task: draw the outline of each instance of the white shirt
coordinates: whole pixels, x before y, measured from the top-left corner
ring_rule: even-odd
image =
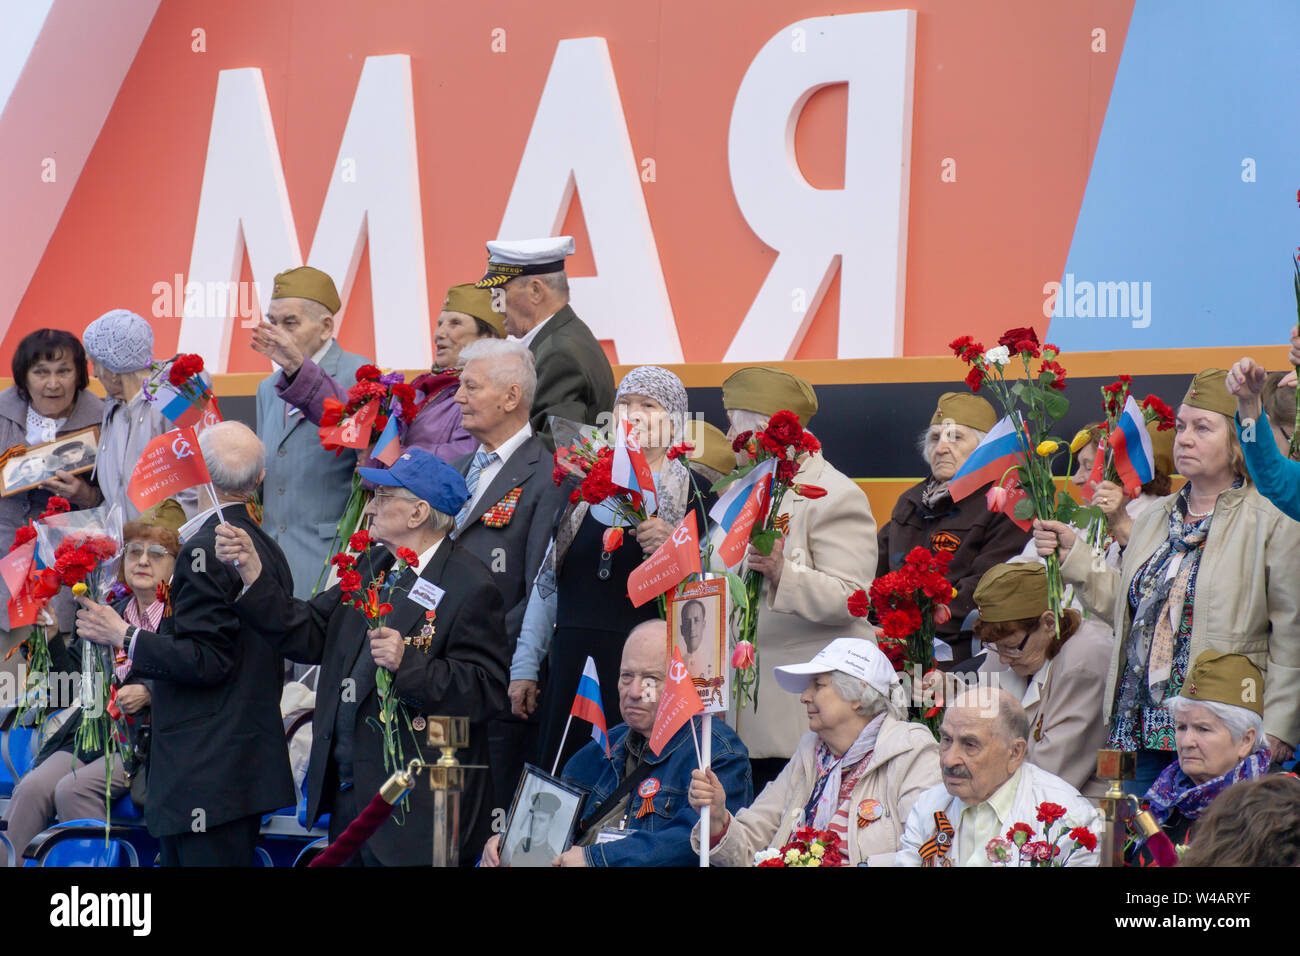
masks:
[[[483,468],[479,475],[474,493],[470,500],[470,512],[476,506],[505,463],[513,454],[532,434],[531,424],[526,423],[523,427],[496,448],[494,452],[498,457]],[[487,451],[481,442],[476,452]]]
[[[554,313],[548,317],[522,336],[516,339],[526,346],[524,347],[531,347],[531,343],[535,338],[542,328],[550,319],[554,317]]]

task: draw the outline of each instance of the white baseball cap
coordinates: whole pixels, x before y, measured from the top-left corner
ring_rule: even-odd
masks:
[[[864,639],[843,637],[834,640],[815,655],[810,662],[774,667],[774,674],[779,687],[791,693],[801,693],[808,686],[810,676],[837,671],[841,671],[859,678],[888,698],[892,687],[897,678],[892,664],[873,642]]]

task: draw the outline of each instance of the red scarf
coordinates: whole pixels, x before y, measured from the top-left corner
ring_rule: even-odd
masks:
[[[449,387],[458,385],[461,372],[461,368],[454,368],[440,369],[436,367],[429,372],[420,375],[411,384],[418,393],[422,393],[423,397],[418,399],[416,405],[416,414],[423,410],[424,406],[444,390]]]

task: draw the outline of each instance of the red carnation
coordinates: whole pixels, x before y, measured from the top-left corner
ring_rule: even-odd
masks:
[[[1097,838],[1087,827],[1075,827],[1069,831],[1068,836],[1073,841],[1081,846],[1089,852],[1093,852],[1096,848],[1097,844]]]
[[[349,594],[359,590],[362,585],[362,577],[359,571],[352,569],[348,569],[341,574],[339,584],[341,591],[344,592],[344,599],[346,600]]]
[[[733,451],[739,452],[745,449],[750,439],[753,435],[753,431],[745,431],[738,434],[733,440],[732,445]]]
[[[1006,839],[1018,847],[1024,846],[1034,835],[1034,830],[1028,825],[1022,822],[1018,822],[1013,825],[1006,835]]]
[[[372,364],[364,364],[357,369],[355,376],[356,382],[371,381],[377,381],[382,373],[379,368]]]
[[[341,572],[348,570],[355,567],[355,558],[351,555],[344,552],[341,552],[334,555],[329,559],[329,563],[335,567]]]
[[[671,447],[667,453],[668,460],[673,460],[683,457],[689,457],[690,453],[694,450],[694,444],[687,442],[683,442]]]
[[[776,480],[779,484],[786,485],[792,484],[799,470],[799,464],[794,461],[783,459],[778,462],[776,470]]]
[[[354,409],[363,405],[370,400],[377,398],[381,399],[387,397],[387,388],[375,381],[362,381],[352,386],[347,392],[348,407]]]
[[[972,391],[977,393],[979,391],[983,381],[983,371],[977,367],[973,367],[966,376],[965,382]]]
[[[373,428],[377,431],[381,432],[387,425],[389,420],[387,415],[380,413],[376,418],[373,424]]]
[[[349,539],[349,548],[354,551],[361,551],[366,549],[370,546],[371,542],[370,536],[367,530],[361,529],[352,534]]]
[[[395,398],[404,403],[410,403],[415,401],[415,390],[413,386],[404,382],[400,382],[394,384],[391,388],[392,393]]]
[[[1171,408],[1157,396],[1153,394],[1143,399],[1139,406],[1146,412],[1151,412],[1154,416],[1153,420],[1157,422],[1157,431],[1163,431],[1175,428],[1175,416]]]
[[[1057,804],[1049,802],[1044,802],[1039,805],[1037,809],[1037,819],[1049,827],[1059,819],[1065,816],[1067,812],[1066,808]]]
[[[591,504],[598,504],[619,493],[620,489],[612,480],[612,449],[606,448],[601,450],[595,463],[588,474],[583,480],[580,489],[581,498]]]
[[[849,612],[856,617],[866,617],[870,609],[870,603],[866,592],[862,589],[857,589],[848,598],[847,605]]]
[[[774,414],[770,419],[767,427],[764,431],[766,435],[784,447],[794,446],[798,447],[802,438],[803,429],[797,416],[787,410],[781,410]]]
[[[896,639],[886,639],[879,642],[879,648],[890,662],[895,671],[900,671],[906,662],[906,642]]]
[[[13,543],[9,550],[11,553],[23,545],[35,539],[37,535],[35,529],[30,525],[26,525],[17,529]]]
[[[47,503],[46,509],[39,515],[37,521],[53,515],[63,513],[70,511],[71,505],[67,499],[60,496],[52,496]]]
[[[800,445],[801,450],[808,453],[815,453],[821,451],[821,444],[819,440],[809,432],[804,430]]]
[[[956,356],[969,364],[974,362],[986,352],[983,346],[968,335],[964,335],[948,344]]]
[[[398,547],[397,554],[398,559],[404,562],[409,568],[417,568],[419,563],[419,557],[412,549],[404,547]]]
[[[1062,391],[1066,388],[1066,370],[1057,362],[1050,360],[1043,361],[1039,370],[1039,375],[1049,372],[1054,376],[1053,380],[1050,384],[1051,388]]]

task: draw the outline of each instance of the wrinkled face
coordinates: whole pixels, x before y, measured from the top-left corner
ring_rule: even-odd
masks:
[[[671,417],[659,402],[649,397],[633,394],[622,395],[614,409],[616,420],[621,423],[624,419],[631,422],[641,448],[657,447],[662,448],[670,447],[673,443],[674,429]]]
[[[139,537],[126,541],[123,552],[123,569],[125,582],[132,591],[141,596],[141,605],[148,606],[159,584],[169,581],[174,570],[175,558],[163,545],[149,537]]]
[[[1177,411],[1174,455],[1176,471],[1191,480],[1198,478],[1218,478],[1231,471],[1227,418],[1218,413],[1182,404]]]
[[[1071,482],[1075,485],[1081,487],[1086,486],[1095,463],[1098,447],[1095,442],[1091,442],[1080,450],[1076,457],[1078,467],[1076,471],[1071,477]]]
[[[107,369],[95,359],[92,363],[92,370],[95,377],[100,381],[109,397],[119,400],[127,400],[122,376]]]
[[[619,696],[621,716],[631,729],[648,736],[653,728],[666,675],[666,651],[661,631],[659,639],[630,638],[624,646],[619,679]]]
[[[688,651],[693,652],[698,647],[703,636],[706,616],[703,607],[697,604],[688,604],[682,616],[680,627],[681,634]]]
[[[979,444],[979,438],[975,431],[965,426],[949,422],[930,425],[926,440],[927,454],[933,477],[939,481],[949,481],[960,467]]]
[[[333,318],[317,318],[322,307],[317,303],[297,297],[273,299],[266,315],[266,320],[287,332],[297,348],[308,359],[329,342],[333,334]]]
[[[505,403],[509,386],[503,387],[496,385],[487,373],[488,367],[483,360],[473,360],[468,363],[462,372],[455,398],[461,409],[463,427],[472,435],[480,437],[488,434],[506,418]]]
[[[405,543],[413,531],[425,522],[428,516],[428,504],[409,496],[409,492],[402,488],[381,486],[376,489],[363,514],[371,518],[370,531],[372,536],[385,545],[395,547]]]
[[[29,367],[26,378],[26,389],[31,398],[31,406],[37,413],[50,418],[65,417],[76,397],[77,372],[72,357],[62,350],[52,359],[40,359]]]
[[[823,736],[828,732],[833,732],[857,722],[861,721],[854,704],[843,699],[833,685],[832,674],[824,673],[811,676],[808,686],[800,696],[800,701],[805,706],[809,721],[809,729]]]
[[[1051,623],[1044,624],[1040,618],[1039,625],[1029,632],[1021,628],[1014,633],[991,644],[987,644],[997,655],[1001,663],[1021,677],[1032,677],[1046,662],[1048,649],[1055,635],[1055,628]]]
[[[1196,705],[1182,705],[1174,721],[1176,747],[1181,770],[1198,785],[1228,772],[1244,759],[1254,748],[1255,734],[1253,729],[1244,734],[1240,742],[1234,743],[1227,725],[1207,707]]]
[[[530,276],[518,276],[507,281],[501,288],[504,292],[503,300],[504,312],[504,325],[507,334],[516,337],[521,337],[533,327],[533,309],[530,294]]]
[[[436,351],[435,364],[443,368],[455,367],[459,365],[459,355],[462,348],[481,337],[475,318],[463,312],[443,311],[439,315],[435,331],[434,342]]]
[[[942,779],[948,792],[969,804],[982,803],[1014,774],[1023,759],[1024,742],[1020,740],[1018,747],[1008,743],[998,730],[996,714],[984,716],[979,708],[972,707],[953,707],[946,710],[940,731],[940,752]]]

